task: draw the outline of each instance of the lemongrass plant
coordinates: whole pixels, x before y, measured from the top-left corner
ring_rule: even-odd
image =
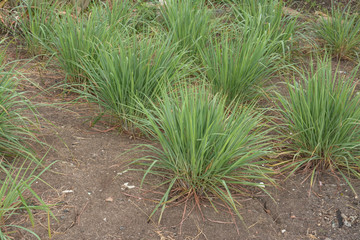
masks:
[[[281,53],[283,56],[291,51],[294,40],[295,40],[298,24],[295,17],[291,16],[284,16],[283,11],[284,3],[280,0],[232,0],[232,11],[235,17],[236,26],[240,27],[241,32],[243,28],[248,29],[250,25],[252,30],[267,36],[269,40],[267,44],[272,45],[269,49],[270,52],[274,52]]]
[[[333,5],[331,12],[331,16],[326,17],[322,17],[315,23],[313,28],[318,39],[320,39],[327,49],[331,54],[339,59],[354,59],[359,54],[360,50],[360,19],[359,15],[350,13],[350,9],[345,10],[336,9]]]
[[[130,25],[127,25],[131,16],[130,12],[131,6],[127,1],[115,1],[112,9],[107,5],[95,5],[91,10],[95,14],[79,14],[79,16],[74,16],[71,9],[60,19],[54,23],[54,34],[52,39],[52,43],[49,47],[55,54],[60,65],[67,74],[69,82],[78,83],[82,83],[86,81],[87,77],[81,66],[79,65],[80,61],[87,57],[94,59],[97,57],[98,44],[111,48],[116,47],[117,43],[122,41],[122,37],[127,36]]]
[[[148,2],[140,1],[142,2],[139,2],[134,6],[137,20],[135,28],[138,33],[145,32],[149,31],[149,29],[153,29],[155,32],[157,28],[161,29],[161,17],[160,10],[158,6],[158,5]]]
[[[30,0],[28,1],[21,1],[20,5],[15,9],[20,11],[20,18],[18,19],[20,32],[20,36],[24,39],[27,45],[27,50],[33,55],[43,54],[46,53],[46,48],[43,46],[49,44],[50,40],[54,33],[52,27],[56,21],[60,11],[61,11],[61,4],[57,0],[51,1],[42,1]]]
[[[168,88],[174,84],[190,75],[192,71],[189,63],[184,60],[185,51],[178,51],[175,46],[171,42],[171,37],[155,36],[143,35],[141,39],[134,35],[119,43],[117,48],[111,49],[103,45],[100,46],[98,56],[91,61],[86,57],[80,59],[84,70],[89,77],[87,88],[79,92],[90,101],[98,103],[102,112],[114,116],[120,123],[122,129],[132,131],[133,129],[132,119],[139,114],[136,99],[144,101],[145,106],[148,99],[155,100],[163,88]]]
[[[161,13],[164,19],[165,25],[169,32],[173,37],[173,42],[178,43],[181,48],[187,48],[192,51],[198,50],[196,46],[204,47],[204,45],[214,29],[216,25],[212,10],[208,9],[206,5],[204,0],[192,1],[194,0],[167,0],[165,4],[161,8]]]
[[[220,92],[227,96],[230,101],[236,99],[240,101],[250,101],[258,96],[261,89],[276,70],[276,63],[279,57],[278,54],[273,54],[271,50],[272,46],[269,42],[268,37],[260,32],[255,31],[249,27],[240,35],[223,34],[219,39],[212,40],[208,43],[207,47],[203,49],[199,49],[202,61],[205,67],[206,75],[212,86],[213,92]]]
[[[100,19],[105,22],[108,27],[110,32],[115,32],[121,29],[127,30],[130,28],[134,28],[136,23],[136,19],[132,16],[134,11],[134,7],[130,1],[131,0],[114,0],[112,1],[106,1],[105,3],[101,2],[93,6],[90,10],[92,15],[97,15],[95,19]]]
[[[14,236],[17,231],[22,231],[30,233],[35,238],[40,240],[40,237],[33,231],[29,228],[19,225],[10,220],[21,211],[26,211],[26,212],[33,227],[35,224],[33,211],[39,211],[39,210],[48,212],[53,217],[54,217],[49,208],[43,200],[32,190],[31,186],[34,182],[39,180],[40,177],[50,166],[37,172],[40,165],[32,166],[31,162],[21,159],[22,163],[20,167],[15,165],[16,161],[13,164],[5,166],[0,163],[0,177],[1,175],[0,184],[0,240],[7,240],[14,239]],[[29,199],[37,202],[36,205],[29,203]],[[0,161],[5,160],[0,156]],[[52,238],[50,234],[48,238]]]
[[[289,143],[288,147],[294,152],[294,159],[285,163],[287,168],[291,168],[293,172],[299,169],[307,170],[311,172],[311,186],[314,182],[314,179],[318,172],[328,171],[327,170],[340,174],[347,182],[349,174],[360,178],[360,96],[355,89],[355,79],[356,71],[347,76],[338,73],[338,68],[333,69],[330,60],[326,59],[317,61],[317,68],[313,67],[314,62],[310,63],[311,68],[309,72],[302,74],[299,83],[295,80],[291,83],[287,83],[289,96],[278,94],[278,100],[279,112],[284,120],[284,124],[282,127],[282,133]]]
[[[38,239],[40,239],[33,231],[28,228],[13,223],[10,219],[20,211],[26,211],[32,224],[34,224],[32,210],[36,209],[41,210],[49,211],[48,207],[41,199],[31,188],[31,184],[38,179],[43,172],[51,166],[39,171],[40,161],[30,146],[30,142],[41,143],[34,135],[29,128],[34,124],[28,118],[24,116],[24,111],[30,112],[34,112],[31,105],[22,94],[17,92],[16,88],[19,83],[15,77],[14,71],[15,63],[3,64],[5,54],[5,50],[2,50],[0,56],[0,239],[14,239],[13,234],[16,229],[20,231],[26,231],[32,234]],[[39,204],[35,206],[28,204],[26,199],[29,197],[36,199]],[[0,40],[1,43],[5,40]],[[9,67],[10,64],[14,66]]]
[[[32,124],[30,120],[23,115],[23,110],[33,110],[33,108],[23,96],[15,90],[18,83],[17,79],[15,77],[14,66],[11,68],[7,65],[0,63],[0,155],[6,157],[14,157],[19,156],[37,161],[33,152],[26,143],[30,140],[38,142],[28,127]],[[4,55],[0,56],[0,62],[2,62]]]
[[[193,87],[185,86],[164,96],[156,102],[148,98],[153,108],[148,107],[141,101],[137,102],[142,108],[143,113],[146,117],[139,121],[141,128],[156,140],[160,145],[140,145],[147,148],[150,156],[139,159],[139,163],[147,166],[142,182],[146,180],[148,174],[160,175],[164,180],[160,185],[166,185],[167,189],[151,214],[150,218],[161,208],[159,222],[167,204],[185,198],[189,199],[194,198],[198,204],[200,199],[205,198],[210,201],[216,211],[216,205],[213,201],[213,197],[218,198],[231,208],[242,218],[238,210],[239,204],[234,197],[234,194],[249,194],[247,187],[252,186],[265,190],[262,181],[269,180],[267,174],[269,170],[261,166],[267,161],[263,159],[271,150],[267,135],[268,131],[264,122],[262,112],[256,112],[253,106],[242,106],[234,104],[227,105],[225,98],[218,95],[212,95],[202,86]]]

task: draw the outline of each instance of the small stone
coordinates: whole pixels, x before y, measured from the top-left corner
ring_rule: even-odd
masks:
[[[109,197],[104,200],[107,202],[113,202],[113,198],[111,197]]]
[[[351,216],[348,218],[352,224],[353,222],[354,224],[355,220],[359,217],[355,216]]]
[[[282,233],[284,234],[286,231],[285,229],[282,229],[281,232]]]
[[[332,221],[332,228],[336,228],[337,225],[336,225],[335,221]]]
[[[120,230],[124,230],[126,228],[124,226],[120,226]]]
[[[65,190],[61,192],[65,194],[68,193],[73,193],[75,191],[71,190]]]
[[[133,185],[129,185],[129,183],[127,182],[123,184],[123,186],[126,190],[126,188],[131,189],[135,188],[135,186]]]
[[[351,227],[351,223],[349,221],[345,220],[344,221],[344,225],[347,227]]]

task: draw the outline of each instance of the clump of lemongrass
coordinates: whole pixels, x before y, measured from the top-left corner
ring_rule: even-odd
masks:
[[[311,171],[311,186],[317,173],[328,170],[340,174],[349,184],[352,187],[348,179],[349,176],[360,177],[360,102],[360,95],[355,92],[355,82],[356,68],[354,72],[348,76],[339,74],[338,68],[333,69],[329,59],[324,60],[317,60],[317,68],[313,67],[314,61],[311,65],[310,71],[301,75],[301,80],[287,83],[289,96],[285,96],[281,94],[277,94],[279,112],[284,120],[284,124],[282,127],[282,134],[287,138],[290,143],[289,148],[293,150],[294,154],[294,160],[287,162],[287,167],[292,169],[293,172],[299,169],[303,169]]]
[[[233,196],[238,193],[246,194],[246,188],[252,186],[265,190],[263,184],[258,182],[269,180],[267,174],[269,170],[262,166],[267,162],[264,158],[271,150],[267,136],[268,130],[263,120],[263,112],[257,113],[252,105],[244,106],[233,104],[228,105],[226,99],[218,95],[213,95],[200,86],[195,89],[191,87],[180,87],[179,92],[175,91],[152,103],[152,108],[145,107],[141,100],[142,112],[146,117],[139,121],[143,130],[157,141],[160,145],[141,145],[147,148],[151,155],[141,159],[139,163],[147,166],[143,180],[144,182],[148,173],[162,176],[164,180],[161,185],[166,184],[167,188],[161,199],[150,216],[151,217],[161,208],[159,222],[167,204],[182,198],[195,198],[197,204],[202,197],[208,199],[216,210],[216,205],[213,201],[213,197],[217,197],[230,207],[242,218],[238,210],[239,204]]]

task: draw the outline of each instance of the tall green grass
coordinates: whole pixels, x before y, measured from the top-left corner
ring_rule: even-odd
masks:
[[[292,50],[292,46],[296,36],[296,32],[299,24],[293,16],[284,16],[283,11],[284,4],[282,1],[274,0],[232,0],[232,11],[235,17],[237,25],[242,29],[243,28],[248,29],[250,25],[252,29],[262,35],[266,35],[269,40],[267,44],[272,45],[272,47],[269,47],[269,51],[280,53],[284,56]]]
[[[21,93],[18,93],[16,88],[19,83],[15,77],[14,69],[15,63],[4,64],[5,50],[2,50],[0,54],[0,239],[14,239],[12,236],[15,229],[29,232],[34,235],[37,239],[41,239],[36,234],[29,229],[19,225],[10,222],[10,219],[14,220],[14,216],[20,214],[20,211],[26,211],[32,224],[34,224],[32,210],[38,209],[49,211],[49,209],[41,199],[31,188],[31,184],[38,179],[41,174],[48,168],[39,169],[41,165],[35,153],[30,146],[31,143],[41,143],[34,135],[31,130],[33,123],[25,115],[35,111],[32,106]],[[40,203],[38,206],[31,205],[27,202],[29,197],[34,198]]]
[[[283,17],[282,12],[283,3],[278,1],[262,0],[257,1],[243,0],[232,1],[231,9],[234,17],[233,24],[228,24],[228,29],[214,39],[210,39],[205,48],[199,48],[202,61],[205,68],[207,78],[212,84],[214,92],[221,92],[227,96],[230,101],[236,99],[240,101],[250,101],[257,97],[273,74],[281,68],[282,61],[291,50],[292,39],[296,29],[296,19],[292,18]]]
[[[0,181],[1,185],[0,190],[0,240],[7,240],[14,239],[14,236],[17,231],[23,231],[31,233],[36,239],[41,239],[38,235],[30,229],[13,223],[15,216],[25,214],[20,212],[26,212],[33,227],[35,223],[33,213],[34,210],[38,211],[40,210],[50,212],[49,208],[37,194],[32,190],[31,185],[36,181],[38,181],[40,176],[47,168],[37,172],[39,165],[32,167],[31,162],[20,160],[24,162],[19,167],[14,164],[5,166],[0,163],[0,174],[1,178]],[[35,200],[38,204],[34,205],[29,202]],[[12,218],[12,224],[10,221]]]
[[[134,28],[137,21],[133,16],[134,15],[133,11],[136,10],[130,0],[114,0],[112,1],[106,1],[105,3],[101,2],[96,4],[90,9],[91,15],[96,15],[95,19],[99,19],[105,23],[109,31],[113,33],[122,30],[120,29],[127,30],[130,28]]]
[[[28,118],[23,115],[24,111],[32,110],[32,106],[28,102],[23,96],[22,94],[17,92],[16,88],[19,82],[15,77],[14,68],[2,63],[4,57],[4,53],[0,58],[0,156],[13,157],[19,156],[32,159],[36,161],[36,158],[33,152],[26,143],[29,141],[37,141],[34,136],[28,128],[32,123]]]
[[[310,71],[302,74],[300,82],[294,81],[287,84],[288,87],[289,97],[278,94],[279,112],[284,120],[283,133],[289,141],[288,147],[294,151],[294,161],[289,162],[287,166],[292,168],[293,170],[302,169],[311,171],[311,176],[312,182],[317,173],[327,170],[336,171],[346,179],[348,175],[354,175],[360,178],[360,97],[355,90],[355,79],[356,71],[350,76],[339,75],[337,69],[333,69],[331,65],[331,60],[317,60],[317,68],[313,67],[316,63],[312,62]]]
[[[181,48],[187,48],[192,51],[196,51],[198,46],[203,48],[207,40],[211,35],[216,23],[213,17],[213,11],[207,8],[205,1],[201,0],[196,1],[190,0],[167,0],[165,4],[161,8],[161,12],[164,19],[165,24],[169,32],[173,37],[173,42],[178,43]]]
[[[143,2],[139,2],[134,6],[137,20],[135,28],[138,33],[145,32],[149,31],[150,28],[155,31],[159,30],[160,32],[162,28],[162,20],[159,7],[151,2],[145,2],[141,1]]]
[[[126,25],[130,22],[131,12],[131,6],[128,1],[115,1],[111,9],[108,5],[97,4],[89,11],[93,12],[89,15],[81,14],[75,17],[72,13],[72,9],[68,10],[63,17],[54,23],[54,34],[52,39],[52,43],[49,47],[56,55],[60,65],[67,74],[69,82],[77,83],[86,81],[87,77],[82,66],[78,63],[85,58],[96,59],[98,54],[97,50],[99,45],[103,45],[109,48],[116,47],[117,43],[122,41],[123,37],[127,36],[130,25]]]
[[[350,9],[346,9],[342,10],[332,7],[331,16],[326,18],[322,17],[314,26],[314,30],[317,36],[324,44],[326,48],[331,54],[339,59],[352,59],[359,55],[360,49],[360,18],[358,15],[350,13]]]
[[[201,86],[195,88],[190,87],[179,87],[179,93],[175,91],[163,97],[156,102],[152,102],[152,108],[148,108],[142,101],[138,102],[146,118],[140,121],[143,129],[161,145],[145,145],[152,156],[141,159],[141,163],[148,167],[144,175],[143,182],[148,174],[155,174],[164,178],[162,185],[166,184],[168,188],[152,213],[150,217],[161,207],[160,219],[167,204],[183,198],[195,198],[197,204],[202,197],[208,199],[216,210],[216,205],[213,200],[214,195],[220,199],[229,206],[241,217],[237,209],[239,205],[233,196],[238,193],[246,194],[246,186],[254,186],[264,190],[259,182],[269,178],[265,175],[268,171],[261,166],[265,162],[262,158],[271,151],[268,142],[267,131],[263,119],[262,113],[256,113],[252,106],[227,105],[226,100],[218,95],[211,95]]]
[[[57,1],[42,1],[31,0],[27,1],[21,1],[20,5],[16,9],[20,11],[19,26],[21,36],[26,42],[28,51],[33,55],[41,54],[46,52],[46,48],[44,48],[44,44],[49,44],[54,33],[52,27],[57,20],[59,12],[61,9],[61,4]]]
[[[236,99],[240,101],[251,101],[259,95],[261,88],[265,85],[267,81],[276,70],[276,63],[279,58],[278,54],[272,54],[271,51],[272,46],[269,42],[267,36],[248,27],[241,35],[224,34],[218,39],[210,41],[206,48],[200,50],[202,60],[204,64],[207,77],[212,86],[214,92],[220,92],[227,96],[230,101]]]
[[[120,42],[117,48],[110,49],[106,46],[100,46],[98,56],[91,61],[87,58],[81,58],[83,69],[89,77],[88,87],[80,93],[90,101],[97,103],[101,106],[103,112],[116,117],[124,130],[133,130],[132,120],[135,115],[139,118],[136,99],[145,103],[148,99],[155,100],[159,93],[165,88],[169,88],[178,81],[182,80],[187,76],[191,74],[191,69],[189,65],[183,58],[185,51],[178,51],[171,42],[171,37],[156,36],[154,37],[144,35],[139,40],[136,36],[132,36],[127,39]]]

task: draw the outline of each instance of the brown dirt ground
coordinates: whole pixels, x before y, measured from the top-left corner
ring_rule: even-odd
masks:
[[[53,204],[52,210],[57,219],[51,219],[50,225],[52,240],[99,240],[156,239],[164,240],[181,239],[224,239],[295,240],[299,239],[340,240],[360,240],[360,199],[356,199],[350,188],[342,179],[326,174],[316,181],[313,191],[309,192],[309,179],[300,174],[286,179],[279,177],[279,187],[266,187],[273,198],[257,191],[252,198],[241,197],[237,198],[242,204],[240,211],[244,221],[239,220],[227,208],[219,206],[217,214],[211,207],[208,202],[204,201],[201,213],[190,201],[184,211],[184,202],[166,208],[161,224],[157,224],[156,217],[148,223],[148,218],[155,206],[154,200],[159,199],[161,190],[153,187],[163,180],[159,177],[149,177],[142,191],[139,187],[143,173],[136,171],[128,171],[127,163],[145,154],[140,152],[128,151],[138,144],[149,142],[147,140],[135,139],[128,135],[120,133],[101,122],[93,128],[89,127],[89,121],[96,113],[96,107],[82,102],[69,103],[78,96],[66,93],[50,87],[61,82],[64,78],[64,74],[51,64],[44,70],[45,61],[34,60],[21,70],[36,86],[25,81],[23,88],[33,103],[41,103],[38,108],[41,129],[37,137],[52,147],[47,154],[48,148],[38,147],[40,154],[46,154],[44,165],[54,164],[41,178],[48,184],[39,181],[33,185],[33,189],[39,194],[46,203]],[[49,239],[46,213],[38,212],[36,216],[36,224],[33,228],[24,221],[23,224],[38,233],[42,239]],[[11,45],[9,51],[10,60],[27,56],[20,46]],[[25,232],[17,232],[13,239],[35,239]],[[351,180],[356,191],[360,193],[360,180]],[[345,63],[340,70],[349,72],[349,67]],[[135,187],[131,189],[124,187],[124,183]]]

